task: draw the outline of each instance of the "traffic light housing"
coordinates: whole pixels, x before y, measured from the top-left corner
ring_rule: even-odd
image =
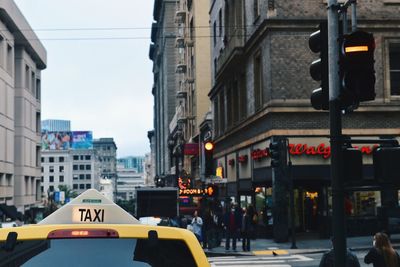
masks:
[[[358,106],[359,102],[375,100],[375,81],[374,58],[375,42],[372,34],[362,31],[356,31],[349,34],[343,35],[340,39],[340,47],[341,51],[339,59],[339,73],[341,81],[341,90],[340,99],[342,107],[345,108],[351,106]]]
[[[373,157],[374,175],[379,184],[387,184],[399,186],[400,184],[400,147],[379,147],[373,151]]]
[[[312,62],[310,66],[310,74],[313,79],[320,82],[320,88],[313,90],[311,97],[311,103],[314,109],[319,110],[329,110],[329,80],[328,57],[328,36],[327,21],[319,23],[319,29],[315,32],[310,35],[309,40],[309,47],[311,51],[315,53],[319,53],[320,58]]]
[[[203,146],[204,150],[205,172],[205,176],[209,176],[214,175],[214,171],[213,156],[214,146],[213,142],[209,141],[206,141]]]
[[[280,139],[276,140],[271,140],[271,142],[269,146],[269,152],[271,159],[271,167],[274,168],[278,168],[286,166],[287,159],[287,155],[286,140],[284,139]]]

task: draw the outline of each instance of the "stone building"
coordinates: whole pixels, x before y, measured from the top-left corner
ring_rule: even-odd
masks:
[[[40,146],[41,96],[41,71],[46,68],[47,55],[44,47],[35,34],[21,12],[12,0],[5,0],[0,2],[0,25],[1,29],[0,36],[0,203],[14,206],[22,213],[29,212],[41,203],[40,179]]]
[[[228,181],[221,192],[226,192],[225,197],[229,197],[243,206],[253,204],[260,215],[259,225],[260,235],[273,236],[278,242],[288,238],[288,214],[287,191],[283,179],[272,172],[268,148],[272,138],[285,137],[289,138],[289,153],[293,166],[295,205],[295,224],[298,231],[318,231],[322,234],[330,221],[331,211],[329,124],[328,112],[314,110],[310,104],[311,91],[319,86],[309,75],[310,62],[319,57],[308,49],[308,37],[327,16],[326,1],[303,0],[299,1],[270,0],[265,1],[232,1],[212,0],[210,7],[212,81],[212,88],[209,95],[212,102],[213,118],[213,131],[216,165],[224,168],[224,174]],[[352,137],[374,139],[382,137],[399,137],[400,91],[399,87],[400,37],[398,12],[400,8],[400,1],[376,1],[358,0],[357,4],[358,24],[359,29],[373,33],[376,41],[375,58],[376,84],[376,100],[361,104],[356,111],[343,117],[343,133]],[[350,232],[361,234],[359,224],[363,220],[364,231],[371,232],[377,229],[377,211],[381,205],[397,206],[397,191],[385,192],[359,190],[348,194],[353,207],[348,219]],[[364,176],[372,176],[372,144],[360,144],[363,154]]]

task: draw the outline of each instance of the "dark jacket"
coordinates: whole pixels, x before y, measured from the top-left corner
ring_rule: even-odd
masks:
[[[319,267],[334,267],[334,252],[332,248],[329,252],[324,253],[324,254],[322,257],[320,262]],[[360,267],[360,264],[355,254],[354,255],[351,251],[347,250],[346,261],[347,259],[346,266],[347,267]]]
[[[235,231],[241,229],[242,223],[242,215],[241,213],[237,208],[234,213],[234,221],[235,223],[234,228],[233,230]],[[232,212],[230,211],[226,213],[225,212],[224,219],[224,226],[228,227],[227,228],[227,230],[231,230],[231,228],[230,217]]]
[[[383,255],[377,248],[373,247],[374,248],[371,248],[364,258],[364,262],[368,264],[373,263],[373,267],[386,267],[386,265],[385,260]],[[400,265],[400,260],[399,256],[396,251],[396,253],[398,262],[398,265]]]

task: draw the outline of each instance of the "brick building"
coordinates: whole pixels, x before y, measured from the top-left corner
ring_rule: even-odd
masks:
[[[322,235],[331,215],[329,121],[328,112],[314,110],[310,104],[311,91],[319,86],[309,75],[309,64],[318,57],[308,49],[308,39],[321,20],[326,19],[326,1],[320,0],[287,1],[279,0],[230,1],[212,0],[210,8],[212,82],[212,88],[209,94],[213,110],[213,136],[215,144],[216,165],[223,167],[228,183],[219,191],[243,206],[253,204],[260,215],[259,227],[261,235],[273,235],[276,240],[282,241],[288,238],[288,215],[287,190],[283,182],[284,178],[273,174],[267,149],[272,138],[284,136],[289,139],[293,171],[295,203],[295,223],[298,231],[319,231]],[[399,17],[400,1],[378,1],[358,0],[357,4],[358,28],[373,33],[376,41],[375,58],[376,84],[376,101],[364,103],[354,112],[343,116],[343,134],[353,137],[375,139],[382,137],[398,137],[400,133],[400,94],[399,81],[400,44]],[[378,226],[377,213],[381,206],[397,206],[397,191],[363,191],[349,192],[352,208],[348,218],[350,231],[358,235],[359,223],[363,222],[365,231],[375,231]],[[364,176],[372,176],[372,145],[359,144],[363,152]]]

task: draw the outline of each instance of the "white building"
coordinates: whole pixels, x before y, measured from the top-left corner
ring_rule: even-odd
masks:
[[[136,199],[136,192],[135,188],[144,186],[144,177],[143,173],[137,173],[135,169],[124,168],[124,166],[118,163],[117,168],[117,173],[118,177],[117,184],[117,199],[126,200]]]
[[[0,203],[16,206],[18,210],[23,213],[39,205],[41,200],[40,181],[40,147],[41,95],[41,71],[46,68],[47,55],[44,47],[15,3],[11,0],[1,0],[0,5],[0,54]]]
[[[108,198],[113,201],[114,199],[114,188],[113,181],[110,179],[103,179],[102,177],[99,181],[99,192]]]
[[[46,150],[42,151],[42,191],[46,198],[47,194],[56,191],[60,185],[65,185],[79,194],[88,189],[92,188],[99,189],[99,169],[94,150],[92,149],[84,149],[74,150]]]

